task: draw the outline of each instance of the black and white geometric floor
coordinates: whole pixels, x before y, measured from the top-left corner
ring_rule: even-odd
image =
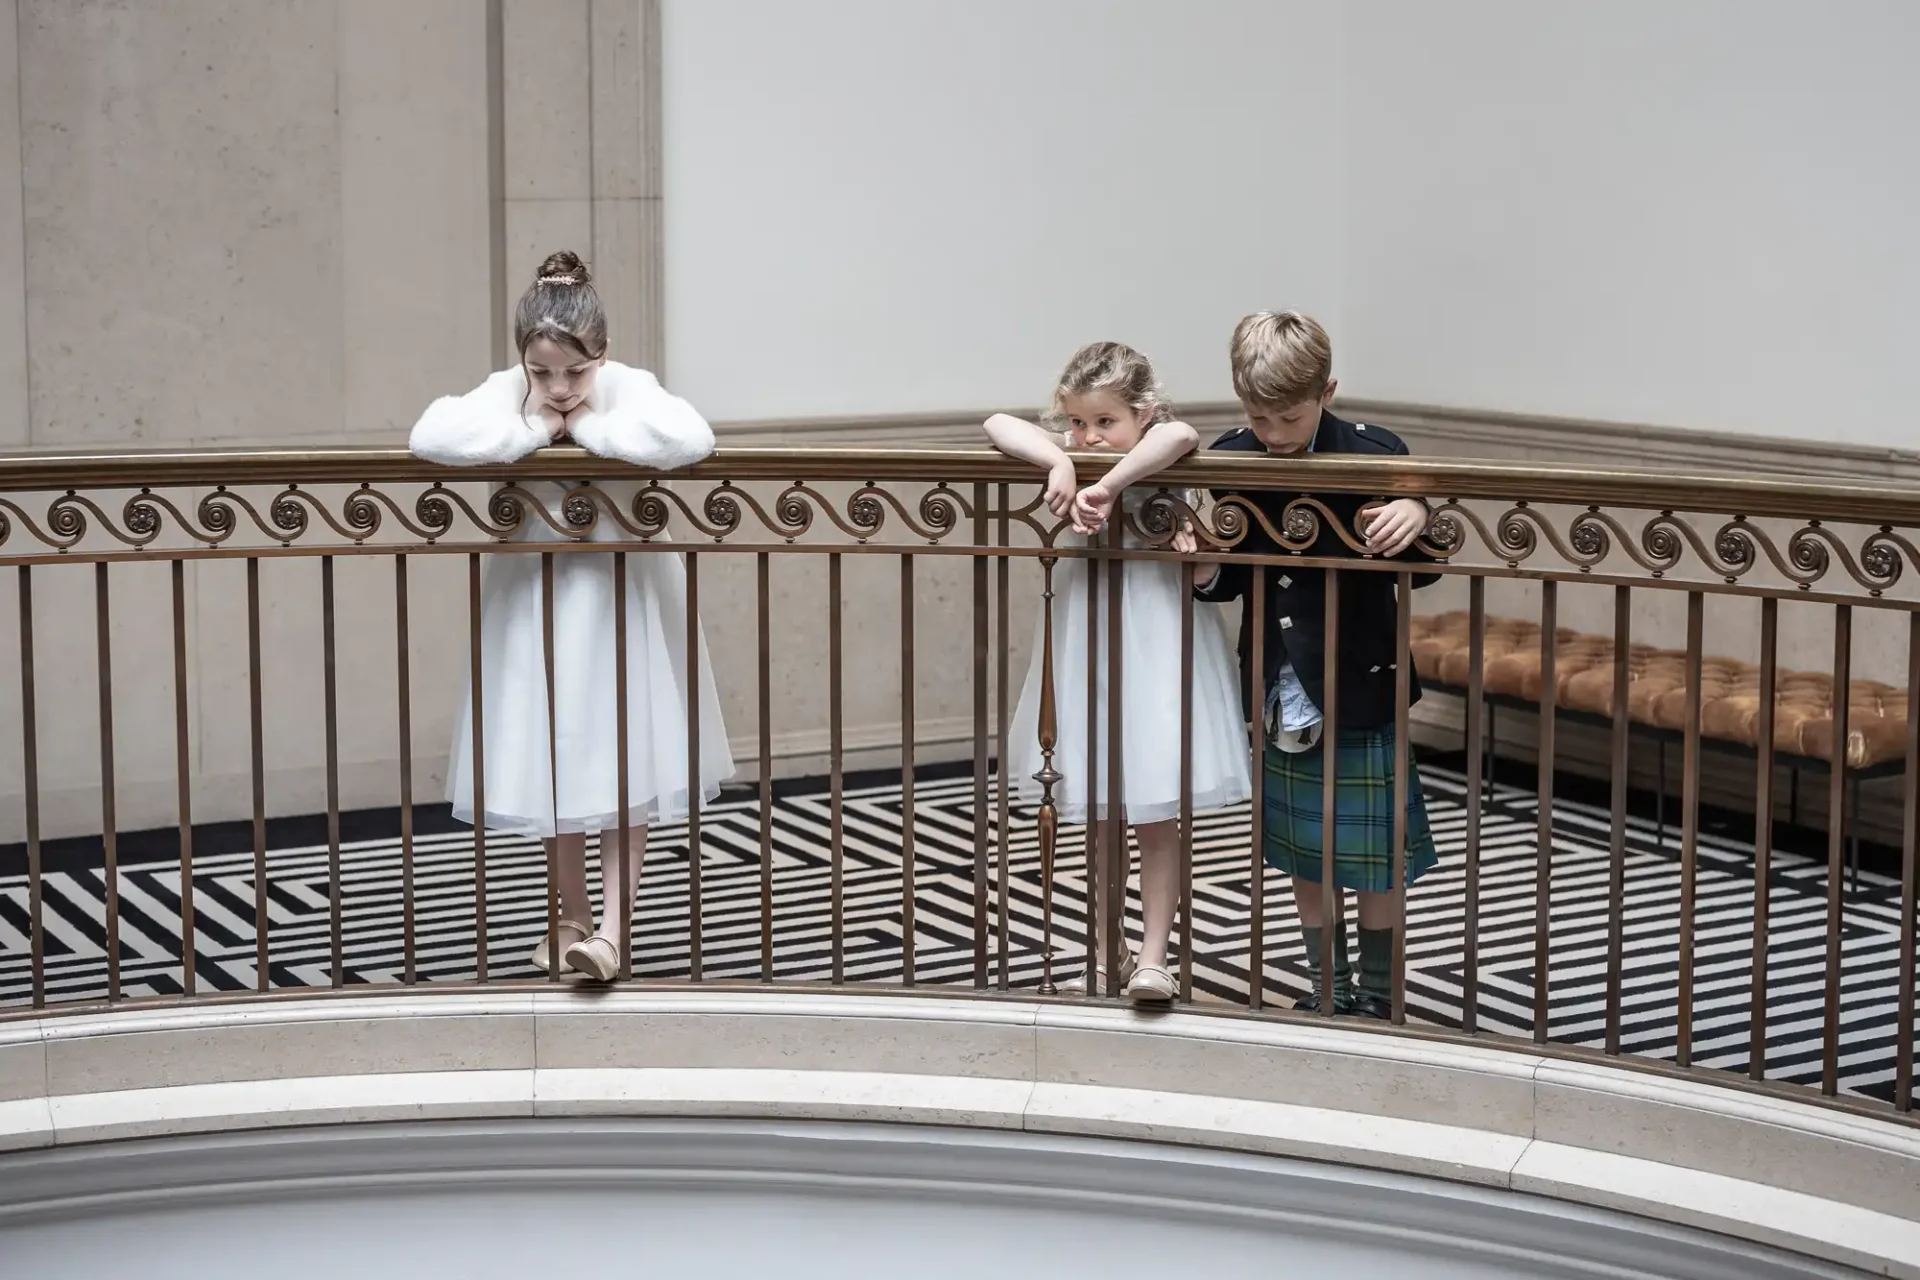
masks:
[[[1549,1034],[1554,1041],[1599,1046],[1604,1035],[1609,813],[1563,799],[1555,805]],[[1533,792],[1501,787],[1482,820],[1479,1015],[1483,1031],[1532,1036],[1536,803]],[[1753,935],[1751,846],[1703,835],[1698,860],[1693,1058],[1701,1066],[1746,1070]],[[1823,1045],[1826,881],[1823,864],[1776,853],[1770,895],[1768,1077],[1817,1084]],[[924,778],[915,785],[915,981],[973,985],[973,778]],[[1666,1058],[1675,1054],[1679,886],[1677,841],[1636,818],[1629,825],[1622,1049]],[[895,781],[848,790],[844,804],[845,965],[849,983],[899,983],[902,972],[902,787]],[[1887,1099],[1894,1075],[1899,916],[1897,884],[1866,872],[1845,906],[1841,1088]],[[777,981],[824,982],[831,976],[829,801],[824,786],[786,785],[772,806],[774,975]],[[1464,781],[1430,765],[1422,769],[1442,864],[1409,892],[1408,993],[1410,1018],[1457,1027],[1462,1006]],[[703,965],[709,979],[758,979],[761,965],[760,819],[757,795],[745,792],[708,811],[702,822]],[[1244,1002],[1248,985],[1249,895],[1248,811],[1244,808],[1197,821],[1194,864],[1196,1000]],[[414,840],[418,980],[470,981],[476,972],[476,902],[472,834],[423,809],[430,832]],[[276,988],[333,984],[327,845],[307,825],[306,840],[269,852],[271,982]],[[403,977],[401,857],[395,835],[342,844],[345,982],[396,983]],[[121,981],[126,996],[176,994],[181,984],[178,861],[129,848],[119,866]],[[96,860],[54,859],[45,877],[46,989],[51,1003],[100,1000],[106,992],[104,872]],[[255,892],[251,846],[244,852],[206,852],[195,859],[196,979],[202,992],[255,986]],[[533,976],[526,957],[547,923],[545,858],[537,842],[488,839],[486,889],[490,977]],[[677,825],[653,831],[635,926],[635,978],[684,978],[689,972],[687,832]],[[1016,808],[1009,851],[1010,985],[1029,988],[1039,982],[1042,946],[1038,853],[1031,813]],[[1267,876],[1265,981],[1268,1000],[1286,1003],[1305,989],[1296,922],[1284,880]],[[31,999],[26,877],[0,874],[0,1012]],[[1084,954],[1082,853],[1077,831],[1063,830],[1055,881],[1056,977],[1075,973]]]

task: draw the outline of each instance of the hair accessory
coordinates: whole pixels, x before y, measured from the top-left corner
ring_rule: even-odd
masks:
[[[548,275],[539,277],[536,283],[545,284],[574,285],[578,283],[577,277],[570,274]]]

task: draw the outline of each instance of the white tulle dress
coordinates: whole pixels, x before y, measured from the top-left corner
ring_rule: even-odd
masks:
[[[1182,680],[1190,679],[1192,714],[1192,792],[1195,813],[1230,807],[1250,798],[1248,733],[1242,718],[1237,666],[1218,606],[1195,602],[1192,670],[1183,673],[1181,662],[1183,586],[1180,565],[1172,562],[1131,562],[1124,565],[1121,623],[1123,814],[1129,825],[1177,819],[1181,809],[1180,726]],[[1056,736],[1052,767],[1064,777],[1054,786],[1053,801],[1063,822],[1087,820],[1088,661],[1090,657],[1086,571],[1091,562],[1103,572],[1092,658],[1097,664],[1097,791],[1092,816],[1104,820],[1109,814],[1108,586],[1104,563],[1062,558],[1053,571],[1053,674]],[[1043,789],[1032,777],[1043,767],[1038,735],[1045,612],[1036,621],[1030,666],[1009,729],[1007,769],[1015,794],[1028,803],[1038,803]],[[1123,493],[1122,508],[1134,516],[1155,490],[1142,486]],[[1061,546],[1085,545],[1086,540],[1069,533],[1062,536]],[[1138,545],[1140,539],[1129,533],[1125,545]]]
[[[471,663],[461,662],[464,698],[450,750],[447,793],[456,819],[540,838],[685,817],[694,803],[687,749],[688,669],[685,565],[678,552],[626,552],[628,760],[626,810],[620,807],[617,727],[614,555],[568,553],[554,556],[554,736],[550,768],[540,553],[528,551],[490,555],[482,587],[481,660],[484,797],[476,815]],[[683,467],[712,453],[713,432],[691,404],[667,393],[650,373],[609,361],[598,373],[587,411],[571,428],[574,441],[593,453],[660,470]],[[494,375],[473,392],[431,404],[411,433],[410,448],[419,457],[453,466],[512,462],[550,441],[544,425],[522,413],[528,386],[518,366]],[[715,798],[734,766],[702,635],[697,644],[700,745],[698,791],[702,803]],[[560,521],[567,483],[531,482],[522,486]],[[559,543],[568,540],[530,513],[511,540],[517,543]],[[598,485],[629,510],[637,482]],[[590,541],[614,541],[627,536],[603,516]]]

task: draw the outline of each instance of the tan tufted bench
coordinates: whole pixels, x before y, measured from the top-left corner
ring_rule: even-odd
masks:
[[[1843,768],[1855,779],[1904,773],[1908,747],[1907,690],[1868,680],[1854,680],[1850,688]],[[1831,768],[1834,755],[1833,681],[1830,674],[1782,671],[1777,672],[1773,750],[1783,765]],[[1703,745],[1758,750],[1760,670],[1757,665],[1723,657],[1704,656],[1701,671],[1701,739]],[[1561,629],[1555,641],[1555,702],[1560,711],[1610,722],[1614,714],[1613,638]],[[1489,700],[1537,707],[1541,698],[1541,636],[1537,623],[1491,615],[1485,619],[1483,687]],[[1684,731],[1687,694],[1685,653],[1635,644],[1628,652],[1628,714],[1630,723],[1673,734]],[[1439,691],[1465,696],[1470,676],[1470,614],[1461,611],[1410,619],[1411,654],[1423,683]]]
[[[1827,673],[1777,672],[1773,744],[1776,754],[1827,764],[1833,762],[1833,682]],[[1845,766],[1852,772],[1904,760],[1907,748],[1907,690],[1868,680],[1853,680],[1850,690]],[[1702,662],[1702,738],[1757,749],[1760,671],[1756,664],[1707,655]],[[1562,629],[1556,634],[1555,699],[1560,708],[1610,719],[1614,715],[1613,639]],[[1629,649],[1628,716],[1633,723],[1679,732],[1685,728],[1686,653],[1636,644]],[[1538,704],[1541,694],[1540,629],[1536,623],[1501,617],[1486,618],[1484,688],[1489,695]],[[1470,617],[1465,611],[1411,619],[1411,649],[1421,680],[1457,691],[1467,688],[1470,658]]]

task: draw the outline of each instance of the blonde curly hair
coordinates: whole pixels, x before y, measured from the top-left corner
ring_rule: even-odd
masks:
[[[1065,420],[1063,397],[1110,390],[1135,412],[1149,412],[1148,424],[1172,420],[1173,410],[1163,397],[1161,385],[1147,357],[1129,346],[1115,342],[1100,342],[1087,345],[1075,352],[1060,375],[1051,403],[1043,415],[1043,421],[1056,426]]]

